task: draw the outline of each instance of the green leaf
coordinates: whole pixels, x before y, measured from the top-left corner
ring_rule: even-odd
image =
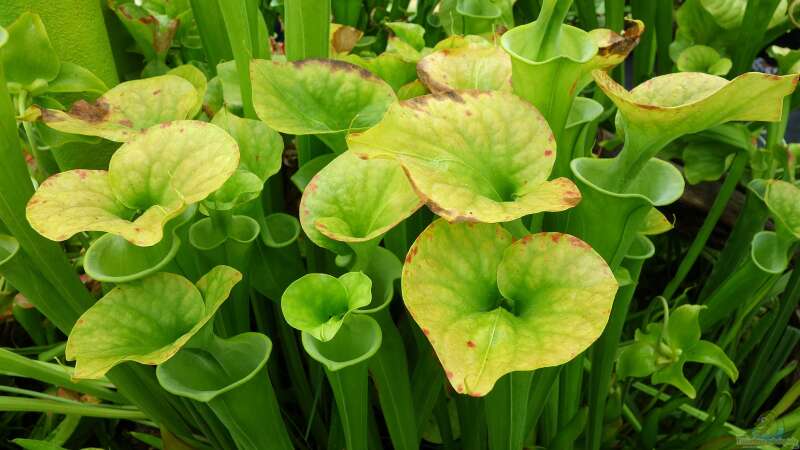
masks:
[[[389,85],[368,71],[348,63],[334,60],[310,59],[291,63],[261,60],[251,62],[251,77],[253,81],[253,100],[257,115],[273,129],[283,133],[299,135],[315,134],[324,140],[340,138],[344,133],[369,128],[379,121],[390,104],[397,98]]]
[[[407,62],[399,55],[395,53],[383,53],[375,57],[364,57],[357,55],[346,55],[340,58],[344,61],[354,64],[367,70],[380,78],[390,85],[395,92],[399,91],[403,86],[417,79],[417,71],[416,64]]]
[[[188,115],[187,118],[191,118],[196,116],[201,111],[203,104],[208,84],[208,81],[204,73],[199,69],[193,65],[189,64],[185,64],[177,67],[170,70],[167,74],[180,77],[191,83],[195,88],[197,95],[197,99],[194,107]]]
[[[154,365],[166,361],[176,353],[209,321],[241,278],[241,274],[228,266],[217,266],[194,285],[181,276],[169,273],[161,273],[114,288],[81,316],[69,336],[66,348],[66,359],[76,361],[74,378],[98,379],[114,366],[127,360]]]
[[[787,74],[796,73],[800,72],[800,50],[786,48],[773,45],[766,50],[769,56],[776,60],[781,74]]]
[[[130,81],[117,85],[92,103],[81,100],[73,104],[68,112],[42,108],[42,120],[50,127],[62,132],[94,136],[118,142],[126,142],[136,137],[142,130],[160,123],[188,118],[196,107],[198,100],[197,92],[192,84],[182,78],[172,75],[166,75]]]
[[[61,63],[59,72],[56,78],[49,82],[47,89],[47,93],[82,93],[101,94],[109,90],[103,81],[90,71],[78,65],[66,61]]]
[[[281,309],[288,324],[294,328],[309,334],[319,341],[328,341],[334,338],[348,315],[357,309],[369,305],[372,299],[371,293],[372,283],[368,276],[360,272],[349,272],[338,278],[325,274],[317,273],[308,274],[300,278],[287,287],[281,298]]]
[[[414,23],[402,22],[388,22],[384,24],[392,30],[392,31],[398,38],[407,43],[417,50],[422,50],[425,46],[425,42],[424,38],[425,30],[422,26]]]
[[[279,133],[272,130],[261,121],[241,118],[223,109],[214,116],[212,123],[227,131],[236,141],[239,147],[240,157],[238,169],[225,183],[222,188],[212,194],[205,202],[205,206],[218,210],[227,210],[256,198],[260,194],[267,179],[279,171],[282,163],[283,141]]]
[[[239,168],[253,173],[263,182],[280,170],[284,144],[280,134],[268,127],[262,122],[256,120],[240,118],[226,110],[222,110],[214,116],[212,123],[220,127],[231,135],[239,145],[240,155]]]
[[[242,110],[243,104],[241,93],[240,84],[236,68],[235,61],[228,61],[223,63],[218,64],[217,69],[218,78],[222,87],[224,103],[229,109]]]
[[[335,337],[328,341],[320,341],[308,333],[303,332],[302,337],[303,347],[311,358],[321,363],[330,371],[337,371],[355,365],[368,359],[374,355],[380,347],[382,342],[382,331],[377,322],[369,316],[361,314],[347,316]]]
[[[119,148],[112,158],[108,171],[73,170],[54,175],[44,182],[29,201],[27,208],[27,218],[33,228],[48,239],[62,241],[81,231],[103,231],[119,235],[135,245],[144,246],[154,245],[162,239],[164,224],[182,212],[187,205],[198,202],[219,188],[235,171],[239,157],[236,141],[218,127],[199,121],[176,121],[151,128]]]
[[[505,51],[498,47],[471,47],[467,46],[455,49],[444,49],[431,53],[420,60],[417,67],[420,79],[432,93],[437,93],[458,90],[474,89],[488,91],[496,90],[511,91],[511,59]]]
[[[687,180],[691,184],[697,184],[704,181],[717,181],[727,171],[737,150],[733,147],[723,143],[712,141],[706,141],[702,142],[693,142],[687,145],[683,152],[684,170],[684,174]]]
[[[626,142],[632,148],[626,148],[619,156],[627,161],[646,161],[670,141],[686,134],[696,133],[730,121],[780,121],[784,97],[794,92],[798,76],[778,76],[760,73],[746,73],[730,80],[708,74],[689,72],[674,73],[653,78],[629,91],[618,84],[605,72],[594,70],[593,75],[598,85],[618,107],[618,113],[624,127]],[[628,167],[624,170],[634,170]]]
[[[760,73],[746,73],[729,81],[720,77],[699,73],[677,73],[656,77],[638,86],[631,91],[627,91],[615,82],[605,72],[595,71],[594,75],[598,84],[617,105],[626,121],[639,125],[655,123],[661,126],[677,126],[682,130],[703,130],[728,121],[779,121],[781,116],[783,98],[794,90],[797,76],[776,76]]]
[[[674,225],[657,209],[654,206],[645,217],[640,229],[639,228],[639,233],[647,236],[652,235],[656,235],[664,233],[674,228]]]
[[[405,100],[425,95],[429,93],[425,85],[418,80],[413,81],[404,85],[397,90],[397,95],[400,100]]]
[[[59,75],[60,63],[58,55],[51,44],[44,26],[39,16],[30,12],[25,12],[6,28],[8,36],[7,44],[3,46],[0,55],[0,62],[4,65],[6,81],[10,83],[17,83],[19,87],[28,90],[35,88],[34,83],[38,80],[48,82],[53,80]]]
[[[618,357],[616,370],[618,378],[635,377],[642,377],[649,376],[657,370],[655,362],[656,355],[653,346],[643,342],[636,342],[621,349]]]
[[[722,57],[714,48],[702,45],[694,45],[682,51],[677,61],[677,67],[680,72],[701,72],[719,76],[723,76],[727,74],[732,67],[732,63],[730,59]]]
[[[682,305],[671,312],[664,333],[664,337],[670,346],[676,349],[687,349],[692,347],[700,340],[701,332],[699,321],[699,314],[706,307],[699,305]]]
[[[788,182],[780,180],[770,180],[767,185],[766,191],[764,199],[773,216],[784,230],[792,234],[794,238],[800,240],[800,188]]]
[[[696,395],[696,390],[689,380],[683,374],[683,363],[674,363],[676,364],[671,364],[655,372],[651,377],[651,382],[654,384],[669,384],[677,388],[688,397],[693,399]]]
[[[403,167],[417,192],[435,213],[451,221],[504,222],[541,211],[561,211],[575,206],[580,199],[580,194],[572,182],[565,178],[547,181],[555,161],[555,140],[544,118],[528,103],[510,93],[467,91],[428,95],[393,104],[380,123],[365,132],[348,136],[348,144],[352,152],[367,158],[389,158],[398,161]]]
[[[316,174],[305,188],[300,204],[300,219],[303,230],[313,243],[341,254],[349,253],[346,243],[366,242],[378,238],[416,211],[422,203],[414,192],[400,166],[393,161],[384,160],[374,161],[364,161],[348,151],[335,159]]]
[[[732,381],[737,381],[739,373],[735,365],[719,346],[709,341],[701,340],[685,352],[685,357],[686,361],[712,365],[721,369]]]
[[[699,0],[702,6],[714,19],[717,24],[721,27],[728,30],[733,30],[741,27],[745,13],[748,0]],[[776,9],[773,13],[767,29],[777,25],[786,17],[788,5],[787,0],[780,0]]]
[[[438,219],[420,235],[408,253],[402,276],[403,299],[411,315],[429,339],[455,391],[481,397],[489,392],[498,378],[511,371],[526,371],[563,364],[578,355],[599,337],[608,319],[617,284],[610,269],[601,257],[579,238],[558,233],[541,233],[527,236],[512,243],[511,234],[497,224],[450,224]]]

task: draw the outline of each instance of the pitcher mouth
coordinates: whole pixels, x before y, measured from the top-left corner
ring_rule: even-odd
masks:
[[[540,61],[532,59],[525,55],[526,51],[522,46],[531,41],[524,38],[536,24],[536,21],[525,25],[518,26],[506,32],[501,38],[501,47],[514,58],[527,64],[534,65],[544,64],[562,58],[567,59],[575,63],[580,64],[589,62],[598,52],[598,48],[589,36],[587,32],[579,28],[564,24],[561,25],[561,31],[564,38],[561,43],[566,42],[571,44],[570,46],[562,45],[559,54]]]
[[[573,173],[578,180],[609,196],[624,198],[637,198],[642,199],[654,206],[662,206],[670,204],[679,199],[683,193],[685,184],[683,174],[669,162],[657,159],[648,160],[644,167],[631,184],[624,192],[617,192],[613,189],[607,187],[609,174],[607,168],[613,164],[613,158],[604,159],[588,158],[575,158],[570,164]]]

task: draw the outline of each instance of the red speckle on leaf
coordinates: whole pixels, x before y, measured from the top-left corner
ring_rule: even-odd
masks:
[[[448,379],[452,379],[454,375],[453,372],[449,371],[446,371],[446,375]]]
[[[405,261],[406,263],[410,263],[414,257],[418,252],[418,247],[414,246],[409,251],[409,252],[406,257]]]
[[[553,151],[549,149],[548,149],[544,151],[544,155],[549,157],[553,155]]]
[[[554,243],[558,243],[563,235],[564,234],[558,233],[550,233],[550,237],[551,239]]]
[[[76,169],[76,173],[81,180],[86,179],[88,175],[87,171],[82,169],[78,169],[77,171]]]
[[[470,391],[469,396],[474,397],[481,397],[482,395],[478,392],[471,392]]]
[[[170,122],[165,122],[160,125],[161,128],[166,128],[170,126]]]
[[[311,192],[316,192],[316,191],[318,187],[315,181],[313,181],[309,183],[307,187]]]
[[[470,340],[466,343],[469,348],[475,348],[476,346],[475,342],[471,340]]]
[[[425,336],[429,336],[430,335],[430,331],[426,328],[422,328],[423,333]]]
[[[583,248],[587,249],[590,248],[589,244],[576,237],[572,236],[569,236],[569,240],[571,245],[576,247]]]
[[[463,394],[464,388],[462,384],[460,384],[456,387],[456,391]]]
[[[554,135],[552,134],[551,133],[548,137],[548,142],[554,142]]]
[[[525,236],[520,240],[522,245],[527,245],[532,239],[533,235],[530,234]]]
[[[577,78],[572,84],[569,91],[569,95],[571,95],[574,93],[577,86],[577,80],[578,82]]]
[[[581,198],[581,194],[577,191],[567,191],[564,195],[562,199],[565,203],[572,206],[576,205],[580,202]]]
[[[131,120],[127,119],[123,119],[117,122],[119,123],[119,124],[126,127],[132,128],[133,126],[133,124]]]

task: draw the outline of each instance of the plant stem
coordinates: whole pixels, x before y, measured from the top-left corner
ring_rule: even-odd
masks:
[[[636,389],[644,393],[661,401],[666,402],[672,398],[667,394],[663,393],[652,387],[639,382],[635,382],[631,385]],[[678,409],[703,422],[707,421],[709,417],[709,414],[701,410],[686,404],[682,404]],[[727,422],[724,425],[727,429],[731,431],[734,436],[744,436],[747,431]]]
[[[368,388],[368,362],[365,361],[336,371],[332,371],[326,368],[325,371],[334,394],[337,407],[344,431],[347,450],[364,450],[368,449],[367,440]]]
[[[749,155],[746,151],[740,150],[735,155],[731,168],[712,205],[701,227],[680,264],[676,273],[661,295],[667,299],[671,299],[688,274],[701,253],[724,210],[743,175],[749,161]]]
[[[114,419],[125,419],[130,420],[147,419],[147,416],[141,411],[77,403],[72,403],[49,400],[2,396],[0,399],[0,411],[40,412],[44,413],[67,414],[73,414],[90,417]]]

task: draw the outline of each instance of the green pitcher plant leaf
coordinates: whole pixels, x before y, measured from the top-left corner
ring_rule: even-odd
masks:
[[[333,372],[356,365],[371,358],[381,346],[383,337],[380,325],[370,316],[363,314],[355,314],[347,317],[343,322],[335,337],[325,342],[317,339],[309,333],[302,332],[302,345],[310,357],[324,365],[326,369]]]
[[[362,272],[349,272],[337,278],[327,274],[317,273],[307,274],[295,281],[284,291],[281,301],[281,309],[288,324],[294,328],[307,333],[321,341],[329,341],[334,337],[349,314],[365,306],[369,305],[372,300],[372,280]]]
[[[191,83],[195,88],[197,95],[196,103],[190,112],[188,113],[187,118],[193,118],[199,113],[202,108],[208,85],[208,81],[204,73],[199,69],[193,65],[189,64],[185,64],[170,70],[167,74],[180,77]]]
[[[424,41],[425,28],[420,25],[414,23],[400,22],[388,22],[384,24],[395,34],[393,35],[412,46],[415,49],[419,51],[425,47],[425,39]]]
[[[696,390],[683,373],[683,368],[686,363],[691,362],[714,365],[719,368],[734,382],[738,377],[738,369],[721,348],[709,341],[701,340],[701,330],[698,316],[706,306],[696,305],[682,305],[670,313],[666,310],[663,323],[649,323],[645,330],[636,330],[634,343],[620,349],[617,364],[617,374],[619,378],[651,376],[651,381],[655,384],[671,384],[691,398],[695,398]]]
[[[800,72],[800,50],[772,45],[767,50],[768,55],[777,61],[780,73],[785,74],[797,73]]]
[[[606,72],[595,70],[593,75],[598,85],[618,108],[619,118],[623,126],[626,140],[625,147],[616,160],[622,173],[615,172],[620,185],[633,178],[649,159],[671,141],[683,135],[694,133],[731,121],[761,121],[774,122],[780,120],[783,106],[783,98],[793,92],[798,80],[797,76],[779,76],[760,73],[745,73],[730,81],[720,77],[702,73],[686,72],[669,74],[650,79],[630,91],[617,84]]]
[[[526,371],[563,364],[578,355],[599,337],[607,321],[618,285],[608,265],[589,245],[574,236],[558,233],[540,233],[526,236],[514,242],[510,233],[498,224],[450,224],[440,219],[431,224],[417,239],[407,255],[402,276],[403,299],[409,312],[431,342],[456,392],[479,396],[487,394],[502,375],[514,371]]]
[[[342,56],[342,60],[358,66],[369,71],[383,80],[391,86],[394,91],[399,93],[400,88],[417,79],[417,68],[415,63],[410,63],[404,60],[399,54],[395,53],[384,52],[374,57],[365,57],[353,54]]]
[[[84,93],[100,95],[108,90],[106,84],[98,77],[90,71],[76,64],[65,61],[61,63],[59,72],[56,78],[49,82],[46,91],[49,94],[74,93]]]
[[[416,211],[422,205],[398,163],[389,160],[365,161],[348,151],[336,158],[316,174],[305,188],[300,204],[300,220],[303,230],[313,243],[342,255],[350,253],[346,243],[357,243],[370,241],[378,238]]]
[[[656,208],[651,208],[644,218],[639,233],[648,236],[661,234],[670,231],[674,226],[672,222],[670,222],[668,218]]]
[[[207,207],[219,210],[227,210],[251,200],[255,198],[260,194],[267,179],[279,171],[282,163],[283,141],[279,133],[271,129],[261,121],[243,118],[239,117],[225,109],[215,114],[211,123],[219,126],[235,139],[239,147],[240,157],[238,169],[225,183],[222,187],[211,195],[203,204]]]
[[[182,276],[164,272],[115,287],[82,315],[69,335],[66,348],[66,359],[76,361],[74,378],[95,379],[100,378],[115,365],[125,361],[134,361],[144,364],[156,365],[168,360],[176,353],[211,320],[217,310],[227,298],[231,290],[241,279],[242,275],[236,270],[226,266],[217,266],[204,276],[194,285]]]
[[[770,180],[767,184],[764,200],[776,221],[776,228],[779,233],[785,232],[795,240],[800,240],[800,188],[789,182],[778,180]]]
[[[30,90],[44,87],[45,83],[54,80],[60,72],[60,63],[58,55],[52,46],[41,18],[36,14],[28,12],[22,14],[6,28],[7,36],[7,43],[0,53],[0,61],[4,66],[6,81],[13,86],[11,92],[21,89]]]
[[[348,135],[349,150],[367,158],[391,158],[401,164],[418,194],[434,212],[450,221],[504,222],[541,211],[561,211],[575,206],[580,200],[580,193],[570,180],[563,178],[547,181],[555,161],[556,151],[555,140],[546,121],[533,106],[510,93],[500,92],[463,91],[428,95],[393,104],[380,123],[366,132]]]
[[[349,63],[335,60],[310,59],[296,62],[284,62],[256,60],[251,63],[251,77],[253,84],[253,100],[256,113],[271,128],[279,132],[300,135],[313,134],[328,142],[341,139],[346,132],[366,129],[378,122],[389,105],[397,99],[394,92],[388,84],[368,71]]]
[[[41,118],[46,125],[61,132],[95,136],[118,142],[126,142],[136,137],[141,131],[159,123],[190,118],[196,112],[198,103],[203,100],[191,82],[174,74],[124,82],[116,86],[91,103],[81,100],[74,103],[69,111],[41,108]]]
[[[732,61],[728,58],[722,57],[714,48],[702,45],[696,45],[688,48],[683,51],[678,58],[677,63],[678,70],[682,72],[700,72],[712,75],[723,76],[727,74],[732,67]]]
[[[200,201],[219,188],[235,171],[239,161],[238,146],[233,138],[217,126],[197,121],[174,121],[150,128],[119,148],[111,159],[108,171],[78,169],[59,173],[47,179],[30,199],[26,212],[28,220],[34,229],[48,239],[62,241],[81,231],[101,231],[116,234],[137,246],[151,246],[162,240],[164,224],[182,212],[186,206]]]
[[[488,47],[464,47],[452,49],[443,49],[432,53],[422,58],[417,65],[417,70],[420,79],[432,93],[439,93],[448,91],[473,89],[486,91],[493,90],[511,91],[511,60],[507,53],[497,46]]]
[[[725,30],[732,30],[741,27],[744,18],[747,5],[747,0],[700,0],[700,4],[713,18],[716,23]],[[767,28],[775,26],[781,22],[786,16],[788,5],[788,0],[780,0],[777,7],[773,13]]]

